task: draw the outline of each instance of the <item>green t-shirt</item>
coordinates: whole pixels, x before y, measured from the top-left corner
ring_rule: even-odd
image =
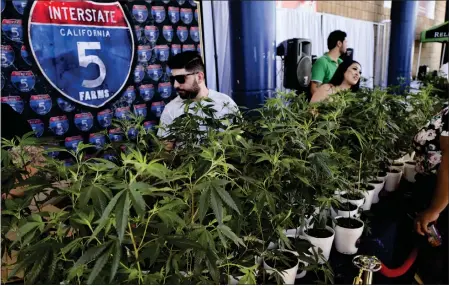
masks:
[[[323,56],[316,60],[312,67],[312,76],[311,81],[313,81],[317,82],[321,84],[324,84],[329,82],[333,76],[338,66],[342,61],[339,57],[337,61],[338,62],[336,62],[329,57],[327,53],[323,55]]]

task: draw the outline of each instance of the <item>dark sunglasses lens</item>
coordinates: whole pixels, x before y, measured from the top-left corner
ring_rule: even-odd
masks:
[[[177,76],[171,76],[170,79],[171,83],[174,84],[175,80],[180,84],[184,84],[185,82],[185,76],[183,75],[179,75]]]

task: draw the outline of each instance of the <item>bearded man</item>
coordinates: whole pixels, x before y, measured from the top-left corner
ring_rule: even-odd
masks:
[[[235,102],[227,95],[207,88],[205,81],[205,69],[203,61],[200,55],[195,51],[187,51],[171,57],[167,64],[171,71],[170,80],[178,95],[178,96],[165,106],[165,108],[161,115],[158,136],[162,138],[167,138],[170,134],[170,126],[175,119],[183,115],[186,111],[186,102],[190,105],[188,109],[188,113],[193,113],[198,112],[201,117],[206,116],[202,111],[195,111],[194,103],[209,98],[207,105],[215,111],[213,115],[215,119],[220,119],[229,114],[234,114],[238,113],[238,108]],[[166,150],[172,150],[175,142],[170,142],[166,141]]]

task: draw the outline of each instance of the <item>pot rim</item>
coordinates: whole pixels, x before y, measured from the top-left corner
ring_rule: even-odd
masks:
[[[291,253],[296,256],[297,260],[297,264],[294,266],[283,270],[277,271],[281,272],[290,270],[296,267],[298,267],[300,261],[297,252],[285,249],[277,249],[282,252],[287,252]],[[272,269],[276,269],[270,265],[267,264],[264,258],[263,259],[264,267],[265,265],[267,266],[271,268]]]
[[[364,227],[364,223],[361,219],[354,217],[337,216],[336,218],[335,216],[335,221],[338,222],[338,219],[341,218],[348,218],[354,220],[356,220],[362,223],[362,226],[357,228],[349,228],[343,227],[339,225],[336,222],[335,225],[337,226],[344,229],[352,229],[354,230],[359,229]]]
[[[306,231],[309,229],[304,230],[304,234],[306,237],[310,237],[318,239],[328,239],[334,236],[335,234],[335,230],[329,226],[327,226],[324,228],[332,232],[332,235],[324,238],[320,237],[315,237],[307,234]],[[309,228],[312,229],[314,228]]]

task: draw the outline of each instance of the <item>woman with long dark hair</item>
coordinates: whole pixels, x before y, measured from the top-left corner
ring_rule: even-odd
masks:
[[[340,91],[346,90],[350,90],[354,92],[358,91],[360,83],[361,73],[361,65],[356,61],[352,60],[348,60],[341,63],[338,67],[332,78],[329,83],[321,85],[313,95],[312,94],[311,102],[317,102],[325,100],[329,98],[329,96]]]

